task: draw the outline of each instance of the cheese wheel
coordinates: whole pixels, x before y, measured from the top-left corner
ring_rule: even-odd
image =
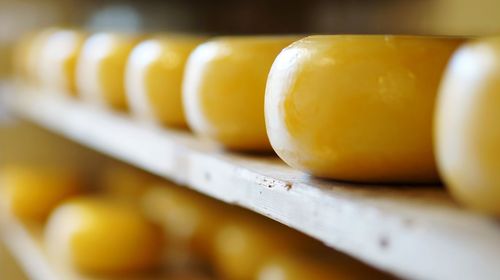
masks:
[[[150,188],[144,195],[143,206],[148,216],[162,226],[170,241],[176,246],[178,250],[189,251],[193,256],[206,261],[211,261],[213,258],[213,241],[217,231],[227,218],[228,212],[234,213],[238,211],[232,206],[222,204],[194,192],[183,187],[163,183]]]
[[[99,182],[103,192],[105,194],[116,199],[133,203],[141,203],[141,199],[151,186],[160,180],[152,175],[140,169],[124,164],[114,162],[104,167],[100,175]]]
[[[214,267],[218,275],[222,279],[235,279],[244,280],[256,279],[259,269],[266,259],[268,257],[275,254],[289,254],[297,251],[317,249],[318,244],[312,240],[273,221],[251,215],[239,215],[228,221],[224,225],[219,228],[215,236],[214,245]]]
[[[49,35],[41,48],[40,61],[38,65],[38,74],[43,85],[51,90],[54,90],[66,93],[72,95],[76,95],[76,87],[75,76],[76,62],[85,38],[85,33],[74,30],[59,30]]]
[[[40,222],[44,221],[51,211],[60,203],[64,200],[84,190],[81,179],[75,171],[66,168],[33,166],[12,166],[5,166],[0,173],[0,188],[2,202],[9,212],[20,219]]]
[[[450,56],[462,41],[461,39],[432,37],[368,35],[334,35],[330,36],[311,36],[299,41],[282,51],[272,66],[267,84],[265,100],[265,115],[268,135],[275,151],[287,164],[317,176],[343,180],[367,182],[438,182],[432,142],[432,124],[435,100],[442,73]]]
[[[271,149],[266,133],[264,118],[264,95],[267,76],[273,61],[280,51],[298,38],[282,36],[283,37],[229,37],[216,39],[205,43],[196,48],[189,58],[186,68],[183,85],[183,99],[188,123],[194,132],[212,139],[229,149],[248,151],[266,151]]]
[[[81,197],[66,202],[57,208],[50,217],[45,229],[45,244],[49,253],[57,260],[62,262],[79,271],[86,273],[109,275],[138,272],[152,269],[159,264],[162,248],[162,234],[158,227],[147,220],[135,207],[108,199],[93,197]]]
[[[40,86],[42,79],[40,75],[39,66],[40,65],[43,47],[46,43],[48,38],[60,29],[56,28],[47,28],[49,29],[44,29],[37,32],[27,34],[21,38],[16,47],[13,58],[15,71],[22,83],[32,86]]]
[[[327,280],[380,279],[393,279],[390,277],[386,276],[379,272],[366,266],[355,260],[340,256],[329,257],[325,256],[316,256],[308,254],[284,254],[280,255],[262,256],[266,259],[257,271],[257,280],[300,280],[304,279]]]
[[[113,33],[97,33],[89,37],[83,45],[77,66],[76,75],[77,90],[82,97],[90,102],[98,104],[106,104],[115,109],[124,110],[128,108],[124,85],[124,73],[126,64],[129,54],[133,48],[139,41],[139,37],[130,35]]]
[[[454,197],[466,205],[483,212],[500,215],[500,107],[500,38],[490,38],[468,43],[457,51],[449,65],[442,83],[436,111],[435,132],[435,145],[438,165],[445,182]]]
[[[20,82],[27,83],[29,79],[28,61],[29,53],[36,36],[36,33],[27,33],[22,36],[15,44],[13,52],[13,69],[15,76],[16,80]]]
[[[187,126],[184,114],[184,109],[182,105],[182,81],[184,72],[185,64],[189,55],[194,48],[202,42],[203,38],[180,36],[160,36],[143,42],[137,45],[132,52],[129,58],[126,69],[126,92],[130,107],[133,113],[139,117],[145,119],[154,120],[164,125],[178,127],[185,127]]]

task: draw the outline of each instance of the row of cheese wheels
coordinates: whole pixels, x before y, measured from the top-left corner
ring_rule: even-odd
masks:
[[[36,223],[44,225],[44,244],[49,255],[55,262],[88,275],[103,276],[150,275],[153,271],[160,272],[162,265],[170,268],[169,279],[226,279],[242,280],[249,279],[272,280],[324,279],[387,279],[388,277],[358,262],[348,258],[297,232],[245,210],[215,201],[127,166],[115,165],[105,168],[98,180],[90,180],[74,169],[48,166],[9,165],[0,170],[0,194],[2,210],[26,223]],[[92,189],[87,188],[91,181],[100,187]]]
[[[500,89],[500,39],[487,38],[466,42],[465,38],[416,36],[358,35],[311,36],[302,39],[292,36],[239,36],[208,39],[189,36],[137,36],[107,33],[99,33],[87,37],[78,32],[49,30],[41,33],[19,47],[18,62],[20,75],[35,84],[62,89],[98,103],[107,104],[116,109],[130,108],[134,115],[156,120],[168,126],[189,126],[195,133],[213,139],[228,149],[242,151],[267,151],[272,149],[290,166],[320,177],[358,182],[379,183],[383,182],[430,183],[443,179],[456,198],[475,209],[494,214],[500,214],[500,171],[500,126],[496,124],[500,114],[500,98],[497,93]]]

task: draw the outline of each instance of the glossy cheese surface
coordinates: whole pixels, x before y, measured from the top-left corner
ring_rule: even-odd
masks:
[[[165,35],[147,40],[137,45],[132,52],[129,58],[126,69],[126,92],[131,110],[138,116],[142,118],[155,120],[166,126],[185,127],[186,123],[182,101],[182,81],[184,73],[185,64],[189,55],[194,48],[202,42],[202,38],[182,36],[171,36]]]
[[[297,37],[234,37],[220,38],[203,44],[196,48],[189,58],[186,68],[183,87],[183,95],[185,110],[189,125],[195,132],[215,140],[227,148],[237,150],[250,150],[261,151],[270,150],[269,142],[266,134],[263,110],[265,86],[269,70],[275,58],[282,49],[299,38]]]
[[[449,65],[442,83],[436,111],[435,134],[435,147],[438,161],[439,169],[448,188],[459,201],[477,210],[496,215],[500,215],[500,69],[500,38],[491,38],[469,43],[460,48],[453,57]]]
[[[74,171],[62,168],[52,167],[28,166],[6,166],[0,172],[0,188],[2,204],[5,204],[9,212],[20,219],[40,222],[44,221],[49,214],[59,203],[68,198],[75,195],[83,190],[81,179]]]
[[[41,60],[43,47],[46,43],[48,38],[57,31],[61,30],[57,28],[49,28],[36,32],[27,34],[17,43],[13,58],[14,60],[15,73],[20,77],[23,82],[32,86],[37,86],[41,85],[42,76],[40,76],[39,67]]]
[[[31,46],[35,39],[36,33],[27,33],[22,36],[16,43],[14,47],[13,55],[12,60],[13,58],[13,69],[17,79],[22,82],[27,82],[29,74],[28,65],[28,59]]]
[[[278,255],[271,255],[259,269],[257,275],[257,280],[300,280],[304,279],[325,280],[382,279],[389,279],[388,277],[384,277],[379,273],[353,260],[346,260],[344,257],[339,260],[329,260],[323,257],[305,256],[301,256],[296,254]]]
[[[99,184],[104,194],[109,196],[117,200],[126,201],[139,204],[144,195],[153,184],[159,180],[152,175],[142,170],[124,164],[116,163],[105,165],[100,175]]]
[[[369,182],[433,182],[438,180],[432,145],[432,123],[435,99],[442,73],[450,56],[462,41],[461,39],[431,37],[334,35],[330,36],[312,36],[298,41],[280,53],[271,69],[266,90],[265,108],[267,131],[273,148],[283,160],[292,166],[318,176],[336,179]]]
[[[75,73],[77,58],[78,57],[86,35],[82,32],[71,30],[58,30],[48,36],[41,49],[40,59],[38,67],[38,74],[40,77],[42,85],[52,90],[62,91],[63,92],[72,95],[76,95],[76,90]]]
[[[252,279],[256,279],[259,269],[268,258],[276,254],[286,254],[304,249],[316,248],[316,244],[307,238],[272,221],[258,217],[248,215],[236,217],[227,222],[218,229],[214,242],[214,263],[217,274],[223,279],[237,279],[241,280]]]
[[[108,199],[92,197],[81,197],[67,202],[56,209],[49,219],[45,231],[45,241],[49,253],[59,260],[66,262],[73,267],[82,272],[96,274],[117,274],[137,272],[153,269],[158,263],[161,255],[162,245],[162,235],[160,230],[143,217],[137,208]]]
[[[76,80],[78,93],[85,99],[94,103],[106,104],[115,109],[123,110],[128,108],[125,91],[124,80],[126,64],[129,54],[140,38],[136,36],[112,33],[98,33],[89,37],[85,42],[82,48],[78,61],[76,73]]]
[[[165,232],[169,237],[169,241],[180,250],[189,250],[196,257],[207,261],[211,261],[213,257],[213,242],[216,233],[228,214],[225,212],[229,211],[234,212],[230,206],[223,205],[190,190],[183,189],[182,187],[163,183],[150,188],[143,198],[143,206],[148,216],[162,226]]]

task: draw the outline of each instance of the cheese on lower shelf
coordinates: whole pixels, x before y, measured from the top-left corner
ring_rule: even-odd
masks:
[[[317,250],[323,247],[318,243],[294,231],[265,218],[247,214],[231,217],[217,230],[214,241],[214,264],[217,274],[223,279],[256,279],[257,274],[262,264],[271,256],[278,254],[290,254],[304,250]]]
[[[42,85],[42,77],[40,76],[39,65],[40,65],[43,47],[51,35],[61,30],[57,28],[48,28],[39,31],[25,34],[16,46],[13,59],[15,72],[18,77],[24,84],[32,86],[38,86]]]
[[[435,128],[435,147],[438,165],[446,185],[455,198],[474,209],[491,214],[500,215],[500,65],[500,38],[486,38],[466,44],[457,51],[449,65],[442,83],[437,106]]]
[[[149,190],[151,186],[155,184],[159,179],[149,173],[137,168],[125,164],[113,162],[115,163],[105,165],[99,175],[99,185],[103,194],[118,200],[139,204],[140,204],[141,199]]]
[[[92,274],[111,275],[149,271],[159,266],[162,253],[163,234],[160,229],[144,217],[137,207],[110,199],[95,197],[80,197],[64,203],[55,209],[48,220],[45,230],[45,244],[50,255],[55,259],[79,271]]]
[[[13,216],[26,221],[33,221],[40,222],[44,221],[52,210],[62,201],[83,191],[82,178],[78,175],[76,171],[61,167],[14,165],[3,167],[0,173],[0,188],[2,204]]]
[[[41,48],[38,70],[38,75],[40,76],[41,82],[46,88],[52,91],[57,91],[72,95],[76,95],[76,85],[75,78],[76,62],[85,39],[86,35],[84,32],[75,30],[58,30],[48,36]]]
[[[277,254],[270,257],[263,263],[256,276],[256,280],[301,280],[305,279],[324,280],[338,280],[391,279],[391,277],[383,275],[372,269],[357,262],[354,262],[345,257],[331,258],[323,256],[303,256],[295,254],[291,254],[281,255]]]

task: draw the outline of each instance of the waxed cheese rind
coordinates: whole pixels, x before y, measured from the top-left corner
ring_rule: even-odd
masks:
[[[126,98],[124,81],[125,77],[125,67],[129,54],[132,49],[141,39],[141,37],[131,35],[108,33],[96,33],[88,38],[83,45],[78,61],[76,72],[76,83],[78,92],[83,99],[91,103],[105,105],[118,110],[125,110],[129,107]]]
[[[247,36],[214,39],[199,46],[193,52],[188,60],[185,73],[183,87],[183,102],[188,123],[191,129],[198,134],[214,140],[226,148],[234,150],[251,151],[270,151],[270,147],[266,132],[263,109],[265,86],[268,73],[273,61],[280,51],[298,38],[293,36],[261,37]]]
[[[266,89],[265,110],[267,131],[273,148],[281,158],[291,166],[317,176],[343,180],[367,182],[434,182],[439,181],[432,146],[432,127],[435,98],[442,73],[450,56],[462,41],[461,39],[411,36],[381,36],[332,35],[328,36],[312,36],[299,41],[282,51],[275,61],[269,75]]]
[[[476,210],[491,214],[500,215],[500,207],[498,203],[500,197],[500,128],[499,124],[500,116],[500,54],[500,38],[490,38],[469,43],[460,48],[453,57],[444,76],[436,108],[435,131],[435,148],[438,165],[444,181],[454,197],[464,204]]]
[[[147,40],[137,45],[131,53],[127,63],[125,80],[126,86],[126,92],[131,111],[138,117],[142,119],[155,121],[168,126],[181,127],[187,127],[182,100],[182,82],[184,71],[186,61],[190,53],[203,39],[202,37],[174,36],[165,35]]]

